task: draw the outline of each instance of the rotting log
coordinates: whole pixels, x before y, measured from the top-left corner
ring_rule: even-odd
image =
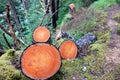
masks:
[[[57,38],[58,41],[60,38],[66,38],[71,40],[75,42],[78,47],[81,48],[86,45],[93,43],[97,40],[97,38],[94,34],[89,32],[90,33],[85,34],[84,36],[77,40],[75,40],[75,38],[66,32],[61,31],[59,34],[59,36]]]
[[[84,35],[84,36],[77,40],[74,40],[76,39],[69,34],[65,32],[61,31],[59,34],[59,36],[58,34],[56,40],[59,40],[61,38],[66,38],[71,40],[74,41],[75,45],[76,44],[78,48],[78,53],[77,57],[79,58],[83,58],[81,57],[84,56],[88,54],[88,46],[93,43],[97,40],[97,37],[92,33],[88,33]]]
[[[47,42],[49,40],[50,36],[50,31],[44,26],[40,26],[36,28],[33,33],[33,38],[35,42]]]
[[[61,45],[60,44],[59,50],[62,58],[65,59],[73,59],[77,56],[77,52],[78,50],[76,45],[73,41],[69,40],[64,41]]]
[[[59,69],[61,64],[61,60],[59,51],[52,45],[44,43],[35,43],[37,44],[33,44],[26,48],[22,54],[20,59],[20,63],[21,69],[23,73],[23,74],[32,79],[39,80],[45,80],[53,76]]]
[[[86,34],[81,38],[75,41],[75,42],[79,47],[80,48],[81,48],[86,45],[88,45],[95,42],[97,39],[97,37],[92,33],[88,33]]]

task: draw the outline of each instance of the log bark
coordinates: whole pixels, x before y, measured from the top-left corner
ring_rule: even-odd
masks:
[[[66,38],[70,39],[75,42],[78,47],[81,48],[85,46],[95,42],[97,39],[97,38],[94,34],[90,33],[85,34],[84,36],[77,40],[75,40],[75,38],[71,36],[71,35],[67,33],[62,31],[61,34],[60,38],[61,37],[62,38]]]

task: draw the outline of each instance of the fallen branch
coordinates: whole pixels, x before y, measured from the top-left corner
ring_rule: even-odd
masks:
[[[39,26],[41,26],[47,14],[48,13],[45,13],[40,22]]]
[[[48,26],[48,25],[51,21],[52,18],[55,14],[56,13],[59,11],[57,9],[52,15],[49,20],[47,24],[44,26]]]
[[[7,34],[10,36],[12,35],[0,24],[0,28]]]
[[[10,11],[9,6],[8,4],[6,7],[6,17],[10,31],[11,37],[12,37],[15,49],[20,49],[19,44],[17,40],[17,38],[14,32],[14,30],[12,24],[10,20],[10,13],[9,15]]]
[[[0,26],[1,30],[2,30],[8,35],[11,37],[11,35],[0,23]],[[18,38],[17,37],[17,41],[21,43],[26,46],[29,46],[26,44],[24,44],[26,43],[22,40]]]
[[[93,43],[97,40],[97,38],[94,34],[90,33],[85,34],[83,37],[77,40],[73,39],[75,38],[73,37],[69,34],[65,32],[61,31],[60,35],[62,35],[57,38],[67,38],[75,42],[76,44],[76,46],[77,44],[79,48],[81,48],[86,45]]]
[[[11,50],[12,48],[10,45],[10,44],[7,39],[5,35],[5,33],[3,33],[3,37],[7,45]]]

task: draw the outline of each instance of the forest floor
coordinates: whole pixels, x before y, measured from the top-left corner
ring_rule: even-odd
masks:
[[[117,29],[119,28],[117,28],[119,23],[111,18],[114,16],[116,16],[114,15],[120,12],[120,6],[119,5],[115,5],[110,8],[111,9],[106,10],[108,14],[107,19],[107,25],[109,29],[110,27],[111,31],[111,37],[109,45],[108,43],[109,50],[106,54],[105,52],[106,56],[106,59],[108,62],[109,63],[115,64],[120,63],[120,35],[117,34]]]
[[[105,65],[110,67],[108,68],[107,66],[106,68],[109,73],[111,73],[111,71],[115,71],[116,69],[117,67],[118,69],[118,64],[120,64],[120,35],[118,33],[118,27],[120,23],[112,18],[118,13],[120,13],[120,6],[118,5],[114,5],[110,7],[103,11],[106,13],[107,13],[106,21],[105,25],[101,26],[103,27],[103,32],[105,28],[106,29],[109,29],[111,31],[111,35],[109,43],[107,44],[108,50],[107,47],[104,54],[105,56],[104,55],[105,59]],[[65,25],[62,29],[63,31],[67,31],[73,28],[74,26],[75,28],[76,23],[80,23],[78,22],[82,21],[83,17],[84,15],[85,17],[84,10],[83,8],[79,9],[82,10],[74,15],[74,19],[72,19],[72,20],[69,24]],[[117,77],[115,80],[120,80],[120,74],[115,75],[117,74],[114,75]],[[111,80],[113,80],[112,78]]]

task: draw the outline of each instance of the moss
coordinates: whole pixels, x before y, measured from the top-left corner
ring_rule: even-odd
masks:
[[[116,13],[112,18],[119,23],[120,23],[120,12],[118,13]]]
[[[120,24],[118,24],[117,33],[119,36],[120,34]]]
[[[62,60],[62,65],[58,73],[49,80],[72,80],[72,78],[76,78],[78,80],[83,79],[83,74],[82,76],[81,70],[83,65],[81,64],[83,64],[82,60],[76,59],[72,59],[74,60]]]
[[[16,52],[13,50],[11,49],[9,50],[4,54],[0,57],[0,80],[29,80],[27,78],[22,75],[20,70],[17,69],[12,65],[11,60],[15,59],[16,57],[17,59],[20,54],[18,51]]]
[[[8,50],[5,54],[0,57],[0,60],[7,60],[12,59],[15,55],[15,51],[13,49],[9,49],[11,50]]]

